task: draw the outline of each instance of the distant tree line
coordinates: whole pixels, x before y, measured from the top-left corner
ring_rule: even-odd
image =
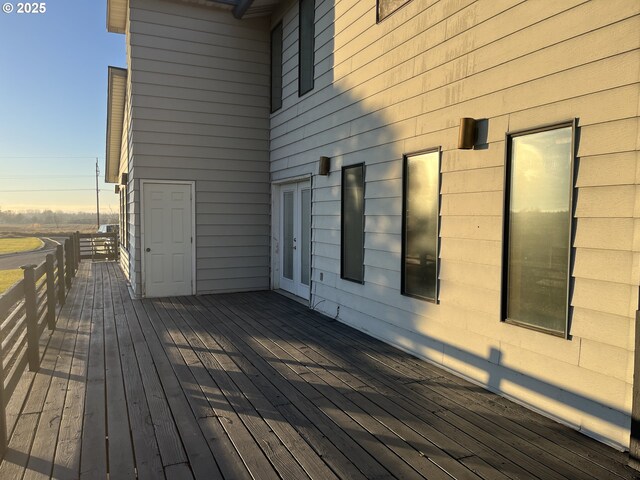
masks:
[[[42,224],[60,226],[74,224],[79,224],[96,225],[96,214],[88,212],[70,212],[46,210],[30,210],[21,212],[17,212],[10,210],[4,210],[0,209],[0,224],[19,224],[23,225],[30,224]],[[110,213],[100,213],[100,224],[109,224],[118,223],[118,214]]]

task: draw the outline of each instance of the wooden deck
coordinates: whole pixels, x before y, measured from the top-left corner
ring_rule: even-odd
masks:
[[[635,478],[634,472],[625,465],[627,456],[466,382],[272,292],[132,301],[119,268],[114,263],[82,263],[37,375],[28,374],[19,388],[27,402],[12,401],[8,408],[11,434],[8,453],[0,466],[0,479],[45,478],[130,479],[188,478],[207,479],[335,479],[423,478],[435,479],[584,479]]]

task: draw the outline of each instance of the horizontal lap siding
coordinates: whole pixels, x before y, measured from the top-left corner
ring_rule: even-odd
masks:
[[[312,236],[313,260],[312,304],[325,313],[447,367],[616,445],[627,446],[632,377],[633,327],[640,280],[640,165],[638,152],[640,73],[639,50],[640,6],[637,2],[609,1],[522,2],[515,0],[476,3],[469,0],[412,1],[377,25],[374,2],[316,0],[316,82],[313,92],[297,97],[297,4],[284,13],[283,108],[271,116],[271,173],[275,180],[316,172],[319,156],[331,156],[331,175],[314,177]],[[505,133],[569,120],[578,117],[579,135],[577,157],[571,340],[563,340],[500,322]],[[402,188],[402,154],[441,146],[440,304],[435,305],[400,295]],[[365,161],[365,284],[360,285],[340,280],[340,167]],[[459,117],[487,118],[488,128],[481,150],[457,150]]]
[[[135,179],[196,181],[196,272],[198,293],[263,289],[269,288],[268,262],[270,193],[268,152],[269,136],[269,43],[267,19],[236,21],[228,11],[164,2],[137,0],[131,3],[131,56],[133,104],[133,151]],[[140,269],[139,248],[136,248],[136,269]]]
[[[138,217],[139,201],[134,174],[132,155],[133,134],[132,127],[132,73],[128,69],[125,103],[125,111],[118,183],[125,172],[127,174],[126,199],[128,210],[128,217],[123,221],[127,222],[127,238],[123,239],[126,248],[120,247],[120,265],[134,292],[141,292],[141,286],[140,263],[136,261],[140,256]],[[127,65],[131,65],[130,24],[127,20],[126,29],[126,51]]]

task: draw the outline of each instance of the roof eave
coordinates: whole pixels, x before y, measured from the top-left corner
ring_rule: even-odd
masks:
[[[128,0],[107,0],[107,13],[106,17],[107,25],[107,31],[109,32],[122,34],[126,33],[126,24],[127,16]]]
[[[108,66],[108,90],[107,113],[106,145],[105,166],[105,183],[118,183],[118,178],[120,161],[123,130],[127,79],[127,70],[120,68]]]

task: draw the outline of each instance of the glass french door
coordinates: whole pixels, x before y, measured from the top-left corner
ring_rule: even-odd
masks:
[[[280,209],[281,213],[280,224],[280,288],[303,298],[309,299],[310,271],[311,223],[311,196],[310,181],[282,185],[280,192]]]

